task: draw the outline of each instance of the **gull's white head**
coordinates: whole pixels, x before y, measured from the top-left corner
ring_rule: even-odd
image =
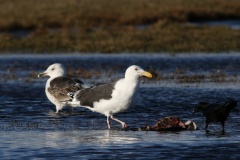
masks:
[[[66,74],[66,71],[64,66],[63,65],[59,63],[57,63],[50,65],[47,69],[47,70],[39,74],[38,73],[38,77],[49,76],[52,78],[63,76],[67,75]]]
[[[151,73],[145,71],[140,67],[136,65],[133,65],[131,66],[126,70],[125,75],[125,79],[129,79],[138,80],[140,76],[145,76],[149,78],[153,78],[152,77]]]

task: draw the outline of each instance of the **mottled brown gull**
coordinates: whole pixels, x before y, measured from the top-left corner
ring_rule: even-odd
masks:
[[[64,107],[66,107],[66,105],[64,105],[59,101],[64,101],[69,100],[72,98],[67,95],[70,92],[75,92],[85,88],[87,88],[88,87],[84,85],[82,81],[76,78],[70,77],[66,77],[66,72],[65,68],[62,64],[58,63],[57,63],[50,65],[47,69],[47,70],[39,74],[38,77],[49,76],[51,77],[47,80],[45,88],[45,92],[48,98],[56,107],[56,113]]]

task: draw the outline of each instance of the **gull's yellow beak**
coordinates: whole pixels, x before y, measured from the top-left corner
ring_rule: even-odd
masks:
[[[144,71],[141,75],[145,76],[149,78],[152,78],[152,74],[148,72]]]
[[[38,74],[38,78],[41,77],[45,76],[46,75],[48,74],[45,72],[41,72],[43,73]]]

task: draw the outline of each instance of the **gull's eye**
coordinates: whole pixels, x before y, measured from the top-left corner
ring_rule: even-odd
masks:
[[[52,72],[54,69],[55,68],[52,68]]]
[[[135,68],[136,72],[138,69],[139,68]]]

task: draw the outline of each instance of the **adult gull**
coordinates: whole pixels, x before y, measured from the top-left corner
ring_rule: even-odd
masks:
[[[75,92],[76,93],[70,92],[69,95],[73,100],[62,102],[63,104],[68,105],[88,108],[89,109],[94,112],[98,112],[107,116],[107,124],[110,130],[109,116],[113,120],[114,120],[122,124],[122,128],[126,128],[127,126],[124,122],[117,119],[113,117],[113,114],[127,110],[131,106],[135,104],[137,100],[137,93],[139,86],[139,76],[146,76],[150,79],[152,77],[151,73],[144,71],[140,66],[133,65],[128,68],[125,73],[125,78],[120,79],[113,83],[98,84],[90,88],[83,89]]]

